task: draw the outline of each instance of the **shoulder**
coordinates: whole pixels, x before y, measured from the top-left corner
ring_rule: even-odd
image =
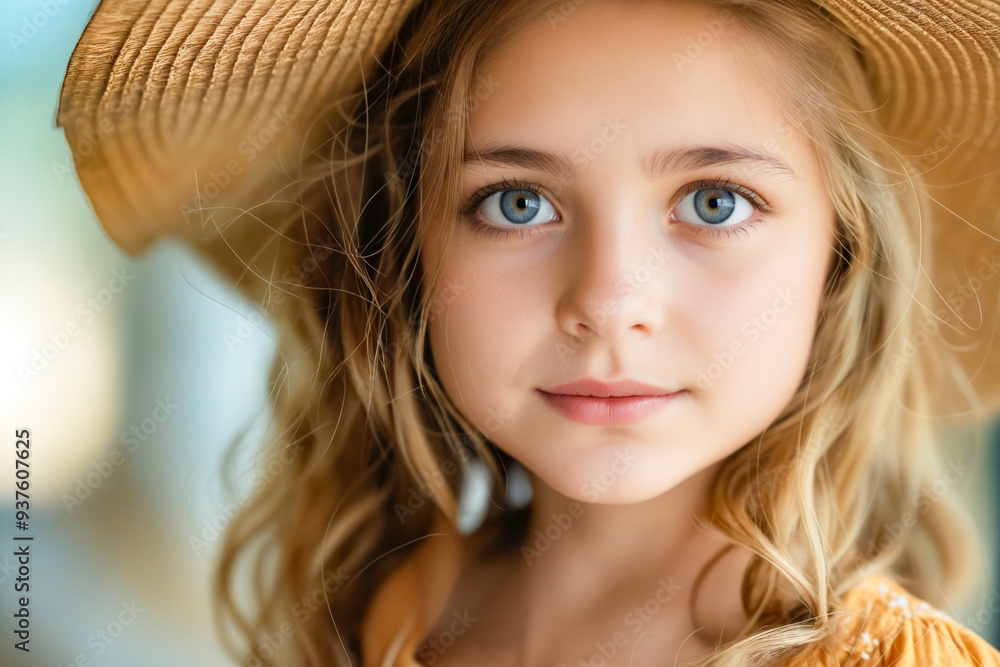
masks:
[[[1000,667],[1000,652],[984,639],[952,617],[910,593],[890,578],[879,574],[870,574],[842,596],[846,610],[838,625],[836,664],[863,667],[902,667],[932,665]],[[824,656],[826,665],[832,656]]]

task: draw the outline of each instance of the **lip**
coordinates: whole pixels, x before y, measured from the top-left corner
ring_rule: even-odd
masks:
[[[537,390],[548,405],[570,419],[588,425],[627,425],[637,423],[651,416],[684,394],[688,390],[671,391],[636,381],[629,380],[607,383],[589,379],[553,387],[547,390]]]
[[[679,392],[655,386],[631,379],[625,379],[609,382],[604,382],[591,378],[583,378],[583,379],[542,390],[547,393],[578,396],[601,397],[664,396]]]

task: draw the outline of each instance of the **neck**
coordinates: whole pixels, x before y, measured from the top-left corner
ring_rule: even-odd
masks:
[[[503,596],[513,608],[521,610],[520,643],[529,662],[542,662],[558,633],[569,633],[594,618],[595,610],[606,610],[612,628],[617,621],[624,636],[634,640],[631,630],[644,629],[661,638],[675,633],[674,649],[690,634],[685,647],[693,653],[732,637],[745,621],[739,597],[740,583],[749,555],[739,549],[727,549],[728,543],[699,526],[696,519],[706,516],[708,487],[717,465],[701,471],[660,496],[642,502],[620,505],[580,502],[564,496],[529,472],[534,491],[529,525],[523,544],[504,558]],[[709,569],[696,588],[695,580],[712,559],[725,551],[725,555]]]

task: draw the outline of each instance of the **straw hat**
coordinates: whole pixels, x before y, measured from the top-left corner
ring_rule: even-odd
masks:
[[[156,239],[168,235],[185,240],[251,297],[263,295],[268,280],[301,258],[302,246],[275,231],[276,221],[294,208],[296,180],[319,146],[339,129],[344,105],[372,73],[378,57],[418,2],[409,0],[101,0],[73,52],[61,93],[56,123],[64,128],[82,186],[108,236],[128,254],[139,257]],[[980,421],[1000,408],[1000,354],[991,354],[1000,312],[1000,242],[997,237],[1000,184],[1000,4],[992,0],[814,0],[833,15],[861,52],[884,126],[923,172],[940,209],[932,235],[935,256],[931,276],[941,295],[933,307],[955,326],[969,325],[963,335],[932,329],[933,317],[926,316],[927,338],[962,347],[961,360],[988,408],[966,416]],[[954,386],[941,394],[942,414],[961,389]],[[950,305],[961,318],[944,312]]]

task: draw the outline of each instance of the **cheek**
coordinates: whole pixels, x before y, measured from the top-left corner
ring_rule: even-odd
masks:
[[[803,236],[774,245],[766,255],[757,257],[752,266],[728,275],[706,275],[697,301],[688,301],[687,321],[696,323],[691,338],[698,362],[694,370],[696,387],[706,395],[713,414],[732,414],[736,408],[760,416],[761,429],[781,411],[802,381],[811,351],[825,281],[827,262],[831,251],[825,235]]]
[[[531,290],[528,276],[486,270],[471,257],[462,257],[456,254],[446,260],[438,293],[431,303],[428,335],[435,366],[440,381],[456,406],[487,434],[496,429],[489,422],[492,415],[500,413],[504,400],[501,388],[518,385],[531,346],[530,342],[543,334],[538,329],[545,321],[541,290],[537,284]]]

